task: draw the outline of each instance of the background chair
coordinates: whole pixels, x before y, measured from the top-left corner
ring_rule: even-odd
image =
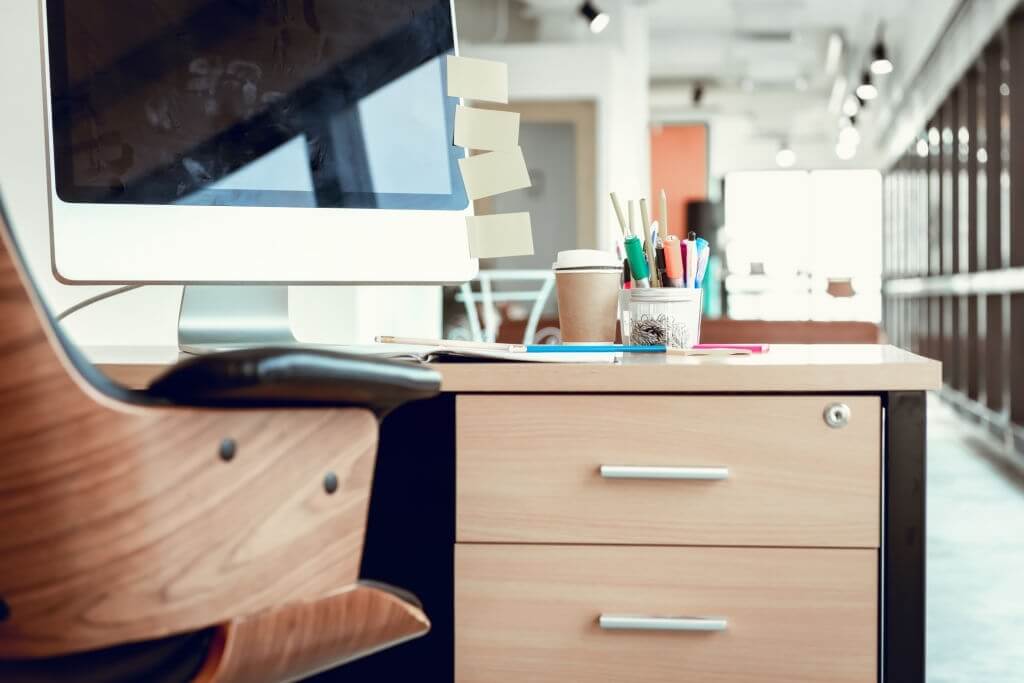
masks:
[[[282,350],[245,351],[197,358],[179,365],[145,391],[129,391],[111,382],[78,356],[42,305],[0,206],[0,521],[0,681],[180,681],[268,683],[302,677],[425,633],[430,625],[414,596],[358,579],[377,443],[378,418],[402,402],[437,394],[440,376],[427,368],[336,354]]]
[[[481,270],[476,278],[480,286],[480,293],[474,292],[471,282],[462,283],[455,300],[464,304],[469,330],[469,340],[494,343],[497,339],[502,322],[498,304],[518,303],[532,304],[525,326],[522,343],[527,345],[537,343],[537,328],[555,285],[555,274],[550,270]],[[494,291],[494,283],[537,282],[541,285],[533,290]],[[481,304],[484,322],[482,329],[477,309],[477,303]]]

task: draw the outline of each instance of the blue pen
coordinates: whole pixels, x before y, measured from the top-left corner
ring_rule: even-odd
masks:
[[[526,352],[531,353],[605,353],[620,352],[643,353],[667,353],[668,347],[664,345],[630,345],[614,344],[592,345],[581,344],[579,345],[526,345]]]
[[[707,240],[703,238],[697,238],[696,243],[698,262],[695,283],[695,288],[702,288],[703,282],[705,276],[710,254],[710,246]]]

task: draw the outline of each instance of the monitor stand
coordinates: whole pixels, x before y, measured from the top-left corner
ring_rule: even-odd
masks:
[[[186,285],[183,292],[178,324],[178,342],[181,351],[192,354],[200,354],[257,347],[295,346],[299,344],[292,331],[289,315],[288,287],[284,285]]]

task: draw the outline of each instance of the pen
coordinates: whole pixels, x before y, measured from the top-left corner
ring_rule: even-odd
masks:
[[[716,350],[720,349],[727,350],[747,351],[751,353],[766,353],[771,347],[767,344],[696,344],[694,348],[700,350]]]
[[[686,240],[680,240],[679,245],[681,264],[682,280],[681,287],[686,287],[689,275],[687,268],[688,256],[687,244]]]
[[[685,286],[691,288],[696,287],[698,258],[696,246],[696,233],[691,231],[686,242],[686,282]]]
[[[655,250],[656,262],[659,280],[663,286],[667,286],[666,265],[666,255],[664,243],[659,238],[656,243]]]
[[[528,353],[617,353],[621,352],[640,353],[666,353],[669,349],[663,345],[639,345],[605,344],[588,345],[584,344],[574,345],[527,345],[524,350]]]
[[[701,348],[696,347],[689,349],[669,347],[665,345],[629,345],[619,344],[573,345],[529,345],[519,348],[516,352],[537,353],[642,353],[691,356],[708,356],[751,355],[752,351],[747,348],[733,347]]]
[[[663,252],[665,260],[665,268],[667,281],[671,287],[683,287],[683,268],[682,253],[680,245],[680,240],[674,235],[667,235],[664,239],[664,245]]]
[[[647,262],[643,250],[641,239],[635,235],[631,235],[625,239],[625,246],[629,268],[632,274],[632,278],[637,288],[650,288],[650,275]]]
[[[656,257],[655,258],[654,244],[648,239],[645,247],[647,258],[649,262],[651,284],[656,287],[660,287],[661,283],[658,277]],[[646,198],[641,198],[639,201],[642,225],[643,229],[642,233],[646,236],[649,232],[651,223],[650,222]]]
[[[708,261],[710,254],[710,246],[707,240],[699,237],[696,241],[696,246],[698,258],[696,273],[696,282],[695,286],[698,288],[703,288],[703,283],[707,269]]]

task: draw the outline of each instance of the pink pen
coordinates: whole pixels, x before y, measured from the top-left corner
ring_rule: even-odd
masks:
[[[719,344],[710,343],[706,344],[696,344],[694,348],[700,350],[711,350],[715,349],[736,350],[744,350],[753,353],[763,353],[769,351],[770,347],[768,344]]]
[[[679,240],[681,256],[682,272],[682,280],[681,287],[686,287],[689,280],[687,253],[687,240]]]

